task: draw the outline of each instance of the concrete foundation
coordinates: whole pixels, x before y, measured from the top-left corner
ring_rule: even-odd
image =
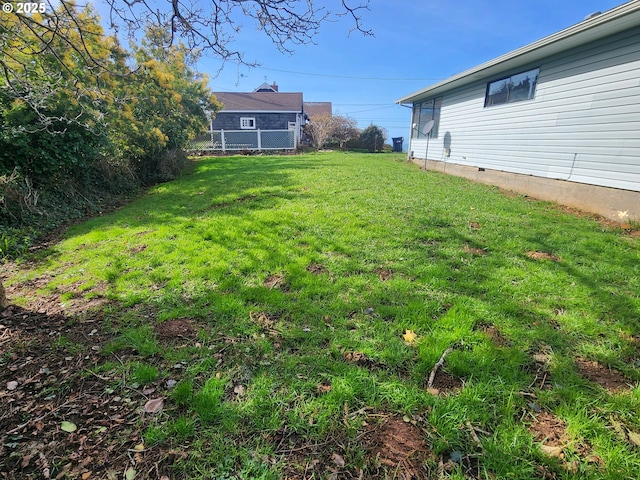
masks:
[[[494,186],[545,201],[550,201],[600,215],[608,219],[622,224],[632,221],[640,221],[640,192],[631,191],[585,184],[561,180],[505,172],[453,164],[441,161],[427,160],[426,165],[427,170],[437,171],[456,176],[463,177],[476,182]],[[424,167],[425,159],[411,159],[419,166]]]

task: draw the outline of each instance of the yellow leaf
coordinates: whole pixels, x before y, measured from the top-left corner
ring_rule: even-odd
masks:
[[[407,330],[409,329],[405,330],[405,334],[403,336],[404,340],[408,343],[412,343],[416,340],[417,336],[412,330]]]

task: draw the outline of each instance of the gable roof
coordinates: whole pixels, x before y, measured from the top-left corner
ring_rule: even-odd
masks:
[[[462,72],[447,79],[396,100],[397,104],[411,103],[429,98],[458,87],[502,73],[506,70],[517,68],[526,64],[537,62],[546,57],[631,28],[640,25],[640,1],[633,0],[603,13],[591,15],[581,22],[567,28],[563,30],[470,69]]]
[[[301,92],[296,93],[274,92],[253,92],[249,93],[227,92],[214,92],[214,94],[223,105],[221,112],[303,112],[303,97]]]
[[[313,116],[325,115],[332,116],[332,102],[305,102],[303,103],[305,113],[310,117]]]
[[[269,83],[263,82],[260,86],[256,88],[253,92],[277,92],[279,91],[278,86],[275,82],[271,85],[267,84]]]

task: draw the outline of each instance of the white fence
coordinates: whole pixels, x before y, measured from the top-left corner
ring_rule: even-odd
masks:
[[[295,130],[216,130],[208,132],[208,134],[199,136],[190,142],[189,151],[221,151],[266,150],[282,150],[295,149],[297,145],[297,138]]]

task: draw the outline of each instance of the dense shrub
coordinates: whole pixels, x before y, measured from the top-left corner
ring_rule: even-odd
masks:
[[[0,235],[4,235],[3,250],[15,250],[22,240],[11,240],[20,232],[28,232],[25,238],[85,215],[102,211],[106,206],[116,204],[142,187],[176,178],[187,163],[183,149],[189,140],[207,127],[206,110],[214,112],[221,107],[207,87],[207,78],[193,71],[191,65],[195,59],[189,49],[171,42],[165,31],[148,31],[140,46],[125,51],[115,38],[105,36],[96,13],[89,7],[80,10],[65,3],[56,8],[55,17],[59,36],[51,36],[46,27],[40,14],[34,14],[32,23],[20,23],[15,16],[8,16],[0,29],[0,42],[14,42],[15,54],[2,60],[4,75],[0,75]]]

